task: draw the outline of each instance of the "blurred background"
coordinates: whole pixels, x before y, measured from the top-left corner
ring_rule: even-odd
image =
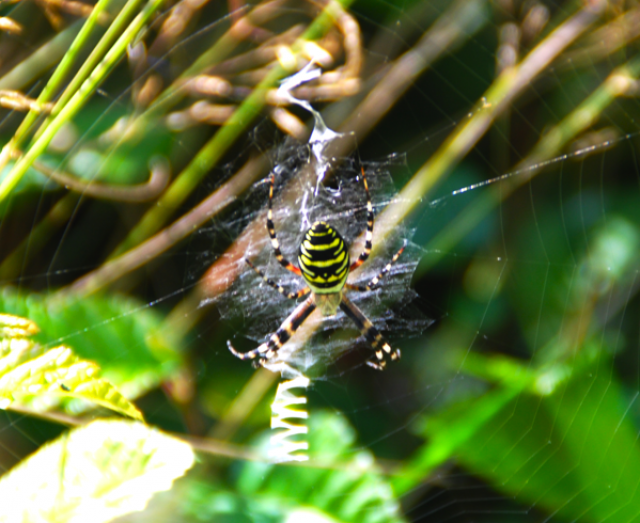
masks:
[[[32,319],[40,326],[39,342],[52,346],[63,342],[101,366],[104,375],[138,405],[151,425],[189,437],[201,457],[197,467],[127,521],[450,521],[468,522],[635,521],[640,517],[638,486],[640,403],[638,268],[640,173],[637,156],[640,5],[633,1],[362,1],[335,3],[273,0],[260,2],[186,0],[150,3],[26,0],[0,2],[0,310]],[[357,302],[403,357],[380,373],[364,365],[370,354],[365,341],[342,315],[326,323],[312,316],[295,343],[323,364],[308,370],[309,462],[297,466],[268,464],[255,456],[268,443],[270,408],[280,376],[233,357],[225,344],[231,339],[238,350],[252,350],[281,323],[295,306],[263,283],[242,260],[247,255],[289,289],[302,285],[275,262],[264,225],[269,173],[276,173],[275,216],[284,254],[295,259],[304,206],[318,183],[316,164],[327,165],[326,190],[335,192],[332,220],[359,252],[366,223],[365,200],[358,177],[362,165],[370,181],[376,216],[372,263],[361,279],[376,275],[406,238],[410,244],[389,281]],[[67,429],[33,406],[38,415],[0,410],[0,473]],[[309,141],[316,122],[309,111],[287,100],[277,86],[311,61],[322,67],[320,77],[290,92],[313,106],[337,136],[323,142],[322,161],[315,159]],[[98,415],[64,403],[51,408],[83,421]],[[140,30],[128,35],[123,28],[140,12],[146,16]]]

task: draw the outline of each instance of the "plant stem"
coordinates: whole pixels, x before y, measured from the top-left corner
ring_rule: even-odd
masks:
[[[60,111],[43,132],[14,166],[0,184],[0,202],[5,200],[38,156],[44,152],[55,135],[66,122],[73,118],[122,57],[126,51],[127,46],[133,41],[153,14],[158,10],[164,0],[151,0],[120,37],[104,58],[69,101]],[[6,145],[2,152],[5,156],[13,152]]]

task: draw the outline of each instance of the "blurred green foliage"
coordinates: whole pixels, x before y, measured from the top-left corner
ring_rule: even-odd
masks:
[[[250,227],[267,237],[258,212],[264,200],[242,209],[244,191],[267,174],[286,133],[274,107],[260,97],[288,73],[275,60],[279,43],[295,50],[303,46],[296,39],[318,19],[319,10],[308,3],[264,2],[257,7],[230,2],[187,7],[186,1],[150,8],[147,32],[106,47],[117,54],[102,79],[79,90],[73,110],[38,161],[90,184],[103,183],[105,198],[63,188],[30,166],[0,204],[0,311],[27,317],[41,326],[40,344],[70,343],[81,356],[99,363],[106,377],[136,402],[151,424],[192,436],[202,459],[198,467],[129,521],[539,521],[632,522],[640,517],[637,487],[640,377],[637,256],[640,231],[637,83],[638,2],[357,2],[345,7],[362,61],[358,93],[336,80],[337,93],[313,100],[334,130],[358,129],[356,149],[339,153],[388,166],[401,197],[391,203],[413,210],[404,221],[422,255],[413,284],[419,299],[396,313],[385,335],[402,350],[403,359],[380,375],[362,365],[367,345],[352,338],[344,341],[363,350],[350,352],[309,389],[311,464],[275,465],[248,459],[266,441],[273,380],[228,354],[226,339],[249,330],[246,323],[221,319],[215,308],[198,306],[235,279]],[[68,41],[80,31],[76,14],[22,1],[0,5],[0,14],[24,24],[22,35],[0,35],[0,87],[39,97],[68,46],[55,47],[56,38]],[[5,471],[53,436],[48,423],[0,411],[0,470]],[[35,154],[39,138],[54,118],[32,116],[34,124],[22,129],[24,113],[5,109],[0,114],[0,141],[6,153],[19,135],[19,152]],[[109,199],[109,185],[144,185],[158,155],[170,166],[169,190],[134,203]],[[320,44],[333,52],[340,66],[351,62],[343,32],[315,22]],[[69,57],[73,65],[51,93],[67,87],[105,29],[98,21],[95,34]],[[217,94],[194,93],[186,81],[202,71],[224,80]],[[195,116],[198,103],[211,103],[219,111],[233,111],[233,125]],[[185,228],[191,235],[170,227],[177,219],[196,216],[200,202],[218,192],[222,195]],[[365,104],[378,85],[388,85],[374,106],[390,105],[381,115]],[[454,195],[450,192],[509,173],[507,179]],[[257,287],[255,297],[268,305],[281,297]],[[540,48],[553,60],[519,84],[540,61]],[[5,156],[0,181],[7,180],[17,163]],[[422,333],[411,312],[436,322]],[[34,57],[37,49],[56,63],[45,66]],[[402,193],[418,179],[425,192]],[[380,209],[380,229],[395,225]],[[575,35],[561,45],[556,29]],[[119,5],[106,3],[111,22]],[[424,63],[424,70],[393,67]],[[307,121],[305,113],[291,108],[292,116]],[[224,227],[241,215],[241,227]],[[253,22],[236,32],[238,20]],[[437,170],[428,161],[444,157]],[[163,250],[152,247],[169,238]]]

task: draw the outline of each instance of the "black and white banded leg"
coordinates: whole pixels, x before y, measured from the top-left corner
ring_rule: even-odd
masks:
[[[371,252],[372,247],[374,220],[374,215],[373,208],[365,172],[363,167],[361,166],[362,178],[367,200],[366,207],[367,205],[367,228],[365,234],[365,245],[363,250],[356,261],[350,266],[349,271],[350,272],[362,265],[368,258]]]
[[[366,364],[377,370],[384,370],[387,362],[387,357],[393,361],[401,358],[401,353],[399,349],[393,349],[362,311],[343,294],[340,306],[341,310],[353,321],[370,344],[375,353],[376,361],[368,360]]]
[[[278,329],[268,340],[255,349],[244,353],[239,352],[235,350],[230,341],[227,342],[228,347],[232,354],[240,359],[245,360],[249,359],[254,360],[254,367],[262,366],[266,361],[274,357],[277,352],[293,335],[300,326],[316,308],[315,300],[312,294],[294,310]]]
[[[288,292],[279,284],[273,280],[267,277],[265,273],[260,269],[255,266],[249,259],[245,258],[245,262],[262,278],[264,282],[279,292],[280,294],[289,299],[296,299],[306,295],[310,292],[310,287],[305,287],[295,292]]]
[[[278,263],[286,269],[298,275],[302,275],[299,268],[295,266],[284,257],[281,251],[273,220],[273,212],[272,205],[274,189],[275,177],[273,173],[270,176],[270,185],[268,203],[267,222],[266,224],[272,247],[274,251]]]
[[[374,290],[381,279],[389,272],[393,265],[398,259],[406,248],[407,241],[405,240],[403,245],[394,255],[388,264],[382,269],[380,273],[371,280],[365,285],[356,285],[347,283],[346,287],[351,290],[363,292],[368,291]]]

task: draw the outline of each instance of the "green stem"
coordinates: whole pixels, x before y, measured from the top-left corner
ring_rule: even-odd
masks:
[[[529,154],[516,168],[511,183],[505,184],[498,190],[489,191],[467,208],[449,224],[447,228],[435,237],[429,246],[430,256],[425,262],[420,264],[418,274],[424,274],[460,241],[494,208],[517,188],[528,181],[545,166],[545,162],[556,157],[571,140],[588,129],[604,110],[618,97],[624,94],[633,81],[640,76],[640,56],[637,56],[624,65],[615,70],[598,88],[556,126],[546,133]]]
[[[67,51],[45,87],[38,97],[38,103],[43,104],[51,101],[71,70],[76,59],[90,39],[100,17],[115,0],[100,0],[93,9],[91,14],[82,27],[79,33]],[[37,119],[39,115],[33,111],[30,111],[21,124],[14,136],[13,141],[13,147],[17,150],[19,150],[27,134]],[[58,101],[56,108],[65,105],[68,99]]]
[[[598,12],[588,7],[577,13],[559,26],[535,48],[526,57],[518,66],[505,70],[489,88],[471,117],[462,122],[438,150],[416,173],[402,190],[395,201],[388,205],[378,218],[383,230],[373,251],[372,256],[384,242],[381,241],[412,213],[426,201],[425,197],[435,184],[452,170],[489,129],[497,117],[505,111],[519,94],[565,49],[590,27],[597,18]]]
[[[126,51],[127,46],[133,41],[153,14],[157,11],[164,0],[152,0],[128,27],[104,58],[69,101],[60,111],[39,137],[31,146],[27,152],[18,161],[0,184],[0,202],[5,200],[38,156],[44,152],[55,135],[66,122],[73,118],[106,77],[110,73]],[[2,151],[5,156],[11,153],[6,146]]]
[[[61,108],[65,106],[79,89],[82,84],[89,76],[91,72],[98,64],[100,60],[108,51],[119,34],[125,31],[126,26],[142,4],[142,0],[128,0],[124,7],[120,12],[96,46],[93,49],[90,55],[83,63],[80,69],[61,95],[49,120],[55,117]],[[62,81],[67,71],[62,69],[62,63],[61,67],[57,69],[52,80],[57,79],[56,85]],[[98,8],[102,11],[114,0],[100,0],[94,9],[92,16]],[[84,42],[79,42],[81,34],[74,44],[78,43],[78,50]],[[39,135],[45,127],[46,122],[39,132]],[[87,23],[89,26],[90,19]]]
[[[176,179],[155,205],[147,212],[114,254],[116,256],[145,240],[160,229],[168,219],[201,181],[214,164],[215,165],[252,120],[258,115],[264,103],[264,97],[268,89],[279,79],[284,75],[284,70],[277,65],[228,120],[200,151]]]
[[[203,147],[191,162],[179,175],[155,206],[151,208],[114,253],[112,257],[116,256],[145,240],[159,230],[191,193],[213,166],[219,161],[229,148],[265,106],[265,94],[290,72],[283,67],[277,64],[219,130]],[[301,38],[302,41],[318,37],[326,32],[332,23],[337,4],[330,3],[314,21]],[[342,0],[339,5],[344,6],[350,0]],[[292,46],[295,53],[300,41]]]

